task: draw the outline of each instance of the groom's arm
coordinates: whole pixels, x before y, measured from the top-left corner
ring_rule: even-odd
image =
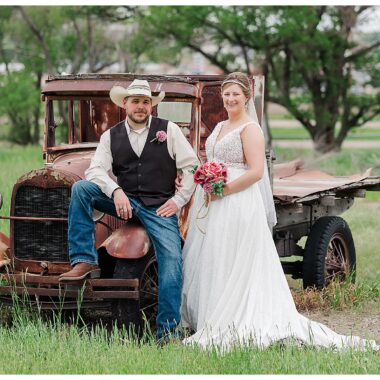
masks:
[[[85,176],[86,180],[90,181],[98,185],[104,194],[106,194],[110,198],[112,198],[113,193],[116,189],[121,187],[107,174],[112,171],[112,157],[110,145],[110,131],[108,130],[101,135],[100,140],[94,155],[91,160],[90,166],[85,172]]]
[[[179,126],[173,122],[169,122],[168,127],[168,147],[169,153],[176,162],[177,169],[182,173],[181,188],[176,193],[172,199],[177,205],[179,209],[188,203],[195,189],[196,185],[193,180],[193,174],[189,171],[192,170],[194,165],[199,165],[199,161],[192,147],[182,132]]]
[[[182,172],[181,188],[176,191],[175,195],[166,202],[159,208],[157,210],[157,215],[162,216],[169,217],[177,213],[182,207],[188,203],[195,189],[196,185],[193,180],[193,175],[190,171],[194,165],[198,165],[199,161],[193,149],[181,131],[179,126],[174,123],[169,121],[167,131],[167,146],[169,154],[176,162],[176,166],[178,171]]]

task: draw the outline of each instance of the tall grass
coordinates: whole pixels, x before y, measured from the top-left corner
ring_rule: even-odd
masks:
[[[320,349],[277,343],[265,350],[254,348],[237,348],[222,357],[213,351],[207,352],[194,347],[185,347],[180,344],[172,344],[159,348],[150,336],[142,344],[122,330],[97,323],[85,323],[79,318],[73,320],[71,324],[65,323],[60,315],[55,314],[48,318],[45,314],[31,313],[16,306],[9,312],[0,302],[0,373],[9,374],[198,374],[379,374],[378,354],[372,351],[366,352],[348,351],[336,352],[330,349]],[[377,282],[380,277],[380,264],[377,238],[378,234],[380,203],[372,203],[361,199],[355,201],[355,205],[343,215],[352,229],[357,251],[357,285],[346,284],[342,285],[333,284],[322,293],[295,291],[297,304],[306,306],[317,303],[321,309],[334,307],[340,309],[379,300],[379,292]],[[379,165],[379,154],[374,150],[354,149],[316,160],[307,150],[277,149],[277,157],[280,162],[300,156],[305,158],[307,166],[320,165],[332,174],[345,175],[362,171],[368,167]],[[40,147],[13,147],[0,143],[0,188],[5,202],[0,214],[8,214],[12,187],[18,177],[28,171],[43,166]],[[0,220],[0,231],[8,232],[8,223]]]
[[[22,175],[33,169],[39,168],[43,167],[42,150],[41,146],[25,146],[13,145],[0,141],[0,193],[2,194],[4,203],[2,208],[0,211],[0,215],[9,215],[13,186],[18,178]],[[9,233],[9,221],[0,220],[0,231],[8,235]]]
[[[310,139],[310,135],[304,127],[287,127],[286,128],[280,127],[272,127],[270,128],[273,139],[278,140],[306,140]],[[380,128],[358,128],[349,132],[349,133],[346,139],[349,140],[380,140]],[[338,128],[335,132],[336,136],[339,132]]]
[[[359,148],[345,149],[339,152],[333,152],[323,155],[316,155],[311,149],[293,148],[286,148],[276,147],[275,149],[276,159],[275,164],[284,162],[298,158],[303,159],[306,168],[318,168],[327,172],[333,175],[348,175],[363,172],[369,168],[373,168],[372,173],[374,175],[380,175],[380,150],[375,148]]]
[[[277,343],[264,350],[252,347],[239,347],[221,357],[214,350],[206,352],[195,347],[185,347],[178,343],[159,347],[151,340],[142,344],[133,339],[126,339],[126,332],[115,328],[107,329],[100,325],[90,326],[81,326],[63,323],[57,317],[46,321],[40,317],[30,316],[23,312],[16,312],[12,326],[0,326],[0,355],[2,359],[0,373],[9,374],[176,374],[346,374],[378,374],[378,353],[371,351],[366,352],[350,351],[335,352],[330,349],[318,349],[311,347],[300,347],[290,344]]]

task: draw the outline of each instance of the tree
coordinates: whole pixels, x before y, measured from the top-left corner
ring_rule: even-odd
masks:
[[[11,127],[9,131],[9,140],[15,143],[24,145],[30,143],[36,143],[34,133],[30,126],[35,124],[36,110],[40,109],[40,90],[35,87],[35,79],[32,74],[24,70],[16,72],[13,72],[1,78],[0,107],[0,114],[6,114],[11,122]]]
[[[39,142],[41,109],[41,104],[39,95],[44,74],[58,74],[62,72],[75,73],[82,71],[91,72],[97,72],[117,62],[118,58],[112,42],[106,34],[107,23],[99,22],[100,15],[99,7],[3,7],[0,16],[0,57],[6,69],[2,78],[3,86],[10,86],[17,83],[12,92],[17,93],[19,99],[23,96],[29,98],[24,102],[18,103],[18,107],[24,107],[24,103],[28,105],[28,116],[15,113],[15,105],[8,101],[7,94],[4,89],[2,93],[4,101],[0,108],[0,114],[7,115],[11,126],[10,140],[25,144],[30,143],[35,144]],[[15,63],[23,68],[20,72],[16,72],[10,67]],[[66,113],[60,108],[61,117],[65,121]],[[29,101],[30,96],[35,96],[36,101]],[[28,86],[30,92],[24,92]]]
[[[319,6],[313,7],[241,7],[150,7],[139,13],[140,35],[150,36],[150,42],[156,50],[162,46],[172,49],[173,56],[178,55],[185,47],[198,52],[226,72],[240,70],[249,73],[254,69],[253,62],[260,72],[266,76],[266,100],[281,104],[301,123],[311,136],[316,151],[322,153],[334,150],[339,150],[350,129],[360,126],[380,113],[379,77],[378,70],[380,37],[366,45],[355,39],[353,29],[371,8],[350,6],[338,7]],[[361,85],[362,92],[357,91],[357,76],[368,77]],[[337,133],[337,128],[340,123],[340,129]],[[367,88],[373,92],[368,94]]]

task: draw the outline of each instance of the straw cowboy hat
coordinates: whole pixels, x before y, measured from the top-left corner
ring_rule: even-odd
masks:
[[[120,107],[124,108],[123,104],[123,100],[127,97],[134,96],[144,96],[148,97],[152,99],[152,106],[154,106],[161,102],[165,96],[165,92],[161,91],[157,96],[152,96],[151,90],[148,81],[136,79],[129,85],[128,89],[121,86],[113,86],[110,91],[110,97],[113,102]]]

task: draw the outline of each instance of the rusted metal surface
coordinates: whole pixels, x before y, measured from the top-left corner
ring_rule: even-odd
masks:
[[[10,263],[9,254],[10,256],[9,252],[10,242],[8,237],[2,233],[0,231],[0,268],[2,268]]]
[[[309,199],[313,199],[309,197],[314,193],[320,199],[327,190],[337,192],[350,189],[356,189],[360,188],[365,184],[364,180],[369,178],[370,174],[370,169],[364,173],[350,176],[332,176],[319,170],[312,169],[312,170],[303,169],[302,161],[298,160],[286,164],[274,165],[273,191],[274,197],[281,201],[292,202]]]
[[[34,273],[39,274],[43,273],[45,275],[49,274],[50,275],[55,275],[63,273],[68,271],[72,269],[70,263],[68,262],[45,261],[31,260],[25,260],[19,259],[12,254],[12,258],[14,262],[14,269],[17,271],[26,271],[30,273]]]
[[[135,290],[110,290],[95,291],[91,288],[85,288],[83,292],[80,287],[76,290],[66,290],[62,287],[56,289],[46,288],[40,288],[28,287],[27,292],[29,296],[44,296],[62,298],[95,299],[121,299],[125,298],[130,299],[139,299],[139,292]],[[0,286],[0,295],[9,295],[14,294],[21,295],[25,294],[27,283],[26,285],[20,287],[16,286]]]
[[[70,282],[70,284],[65,284],[59,283],[59,276],[33,275],[26,273],[20,273],[10,274],[9,273],[0,275],[3,285],[0,286],[0,295],[10,295],[13,293],[21,295],[27,290],[29,296],[44,296],[62,299],[66,298],[95,299],[120,299],[124,298],[133,299],[139,299],[139,293],[138,291],[139,283],[138,279],[94,279],[75,282]],[[114,290],[116,286],[120,290]]]
[[[1,268],[9,264],[10,263],[9,254],[9,246],[0,240],[0,268]]]
[[[24,217],[39,218],[41,215],[42,218],[46,217],[40,214],[38,208],[35,210],[38,214],[28,215],[24,213],[20,214],[16,210],[16,197],[19,192],[22,192],[27,189],[41,189],[41,191],[52,189],[69,189],[72,185],[74,183],[82,177],[64,170],[55,170],[50,167],[31,171],[20,177],[14,186],[12,194],[11,209],[11,215],[10,232],[11,236],[15,237],[15,225],[21,223],[29,223]],[[14,237],[11,242],[11,259],[19,253],[15,247],[16,241]],[[25,203],[25,208],[34,208],[34,199],[32,196],[29,201]],[[32,247],[27,247],[25,241],[23,244],[25,248],[24,251],[32,251]],[[59,221],[46,221],[44,222],[40,219],[39,223],[59,223]],[[64,218],[61,218],[59,214],[57,219],[62,219],[66,219],[64,214]],[[52,215],[51,218],[55,219],[58,215]],[[18,257],[21,259],[25,259],[25,257]],[[24,239],[22,235],[19,239]],[[34,267],[33,262],[30,266]],[[61,224],[65,222],[61,220]]]
[[[78,300],[74,298],[70,299],[64,299],[64,303],[62,299],[52,300],[48,300],[44,299],[42,300],[37,296],[33,296],[35,297],[29,299],[28,306],[40,310],[74,310],[78,309]],[[95,309],[109,308],[111,305],[111,301],[103,300],[81,300],[80,309]],[[7,305],[13,305],[13,298],[9,295],[0,296],[0,303]]]
[[[69,152],[57,158],[54,162],[52,166],[55,170],[60,171],[64,170],[65,171],[69,171],[73,173],[82,179],[85,177],[84,174],[85,170],[89,167],[91,159],[95,151],[84,150],[86,151],[73,152]]]
[[[189,219],[188,221],[189,212],[194,200],[194,196],[192,196],[189,202],[183,207],[182,207],[179,218],[179,227],[181,236],[183,240],[185,240],[187,235],[189,224],[188,226]]]
[[[64,95],[72,95],[82,93],[87,93],[91,92],[93,94],[109,93],[110,89],[115,85],[124,87],[128,87],[133,80],[134,79],[127,79],[125,80],[121,79],[117,80],[113,79],[110,80],[106,79],[100,81],[97,79],[86,79],[79,81],[67,79],[64,80],[60,79],[52,82],[46,82],[45,86],[42,92],[46,95],[57,93]],[[168,93],[174,94],[178,93],[184,96],[190,96],[194,97],[197,96],[197,88],[192,84],[179,81],[177,83],[173,82],[149,81],[150,86],[153,93],[157,93],[161,91]]]
[[[353,205],[354,201],[353,197],[346,197],[344,198],[336,198],[333,206],[331,206],[322,204],[320,199],[316,198],[308,201],[310,202],[292,203],[286,203],[277,204],[276,211],[278,221],[275,227],[275,231],[282,230],[291,230],[292,226],[300,226],[302,223],[310,226],[319,218],[325,216],[339,215],[346,211]],[[307,232],[305,234],[301,236],[307,236]]]
[[[0,232],[0,242],[1,242],[8,247],[9,247],[10,243],[10,241],[9,237],[4,234]]]
[[[35,275],[25,272],[17,272],[13,274],[5,273],[0,275],[0,279],[3,279],[11,284],[22,285],[27,283],[30,284],[59,285],[59,276],[55,275]],[[107,279],[100,278],[96,279],[88,279],[76,282],[75,284],[79,286],[84,284],[85,281],[87,285],[94,287],[111,287],[115,286],[120,287],[129,287],[137,289],[139,287],[139,283],[138,279]],[[69,283],[74,285],[74,282]]]
[[[84,74],[49,77],[42,92],[46,115],[45,119],[44,152],[46,159],[45,168],[27,173],[18,180],[13,190],[11,210],[11,234],[14,238],[14,224],[23,219],[23,215],[14,215],[15,196],[21,186],[32,186],[48,189],[63,187],[69,189],[76,181],[83,179],[102,133],[125,118],[125,110],[113,104],[109,98],[109,91],[113,85],[127,86],[136,78],[148,80],[154,93],[161,91],[166,91],[165,102],[191,102],[191,121],[178,124],[202,161],[205,160],[205,141],[217,123],[227,118],[220,92],[220,86],[225,76],[184,75],[180,76],[120,74]],[[366,189],[380,189],[380,178],[369,177],[369,173],[347,177],[334,177],[320,171],[304,169],[301,161],[296,160],[289,163],[273,165],[273,183],[278,223],[274,230],[274,238],[279,255],[283,257],[295,254],[302,255],[303,251],[296,243],[300,237],[308,235],[314,222],[323,216],[340,214],[352,205],[356,196],[364,196]],[[42,260],[44,253],[34,259],[16,257],[13,239],[10,243],[0,246],[0,261],[2,251],[10,256],[9,270],[15,274],[7,278],[9,285],[2,284],[0,292],[9,296],[13,290],[21,294],[27,288],[29,294],[37,299],[36,304],[39,308],[58,308],[56,300],[65,295],[65,301],[59,308],[77,309],[78,289],[84,288],[84,299],[80,307],[101,307],[107,304],[107,300],[122,298],[139,299],[139,279],[120,280],[107,278],[88,280],[64,286],[59,285],[58,275],[69,270],[71,266],[68,261],[58,260],[59,255],[50,260]],[[141,225],[129,222],[105,214],[96,225],[96,248],[116,258],[135,259],[146,255],[150,247],[149,237]],[[62,108],[67,109],[68,130],[67,143],[55,138],[55,128],[64,124],[54,119],[59,101],[64,103]],[[264,91],[264,77],[258,76],[253,78],[253,88],[255,95],[255,104],[259,120],[263,119]],[[66,224],[67,218],[57,218],[49,214],[39,218],[32,215],[27,216],[28,220],[47,224],[47,231],[53,236],[48,224],[60,221]],[[191,201],[181,212],[179,223],[182,237],[186,239],[188,213],[191,206]],[[45,247],[47,257],[53,257],[52,252]],[[158,109],[154,106],[153,115],[157,115]],[[35,246],[30,251],[39,253]]]
[[[20,217],[12,216],[6,217],[0,216],[0,219],[9,220],[21,220],[40,221],[66,221],[69,219],[65,218],[57,218],[39,217]]]
[[[101,246],[105,248],[110,255],[117,258],[123,258],[136,259],[145,256],[148,252],[151,244],[147,233],[143,226],[139,223],[130,221],[115,231],[105,240]]]
[[[24,185],[37,186],[43,188],[49,188],[70,186],[76,181],[80,179],[80,177],[74,173],[62,170],[56,170],[49,168],[33,170],[25,174],[18,179],[15,186],[14,191],[18,189],[19,185]]]

